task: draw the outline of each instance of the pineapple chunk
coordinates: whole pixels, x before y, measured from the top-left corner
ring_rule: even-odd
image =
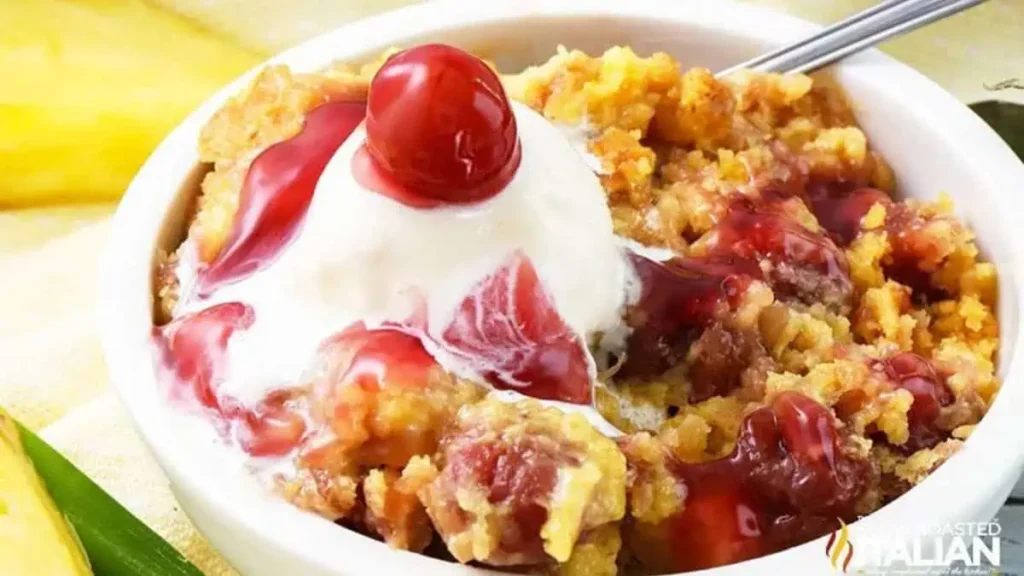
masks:
[[[74,532],[55,507],[23,449],[18,432],[12,419],[0,408],[0,563],[4,574],[19,575],[92,575],[89,563]]]
[[[220,86],[258,62],[259,55],[229,43],[172,14],[138,0],[3,0],[0,4],[0,70],[4,71],[3,88],[0,92],[0,208],[66,201],[85,201],[117,198],[158,141],[199,103]]]

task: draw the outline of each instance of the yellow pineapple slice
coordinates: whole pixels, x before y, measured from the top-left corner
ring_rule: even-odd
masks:
[[[14,575],[57,574],[71,576],[92,576],[89,563],[74,531],[51,500],[42,481],[36,472],[22,445],[18,431],[9,415],[0,407],[0,511],[0,565],[5,573]]]
[[[3,87],[0,91],[0,208],[45,203],[110,199],[118,197],[151,150],[176,123],[221,85],[258,62],[261,56],[217,37],[178,16],[137,0],[3,0],[0,4],[0,68],[3,72]]]

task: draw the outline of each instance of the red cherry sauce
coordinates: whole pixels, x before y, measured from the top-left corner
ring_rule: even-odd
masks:
[[[945,377],[936,370],[932,363],[917,354],[909,353],[901,353],[874,364],[876,369],[882,371],[888,379],[900,388],[909,391],[913,396],[913,402],[908,413],[908,420],[910,436],[906,443],[896,448],[907,453],[912,453],[921,449],[933,447],[948,436],[948,432],[937,425],[937,421],[942,408],[951,404],[954,398],[946,383]]]
[[[200,296],[207,296],[220,285],[240,280],[263,268],[276,259],[282,249],[292,241],[300,227],[313,196],[318,180],[334,153],[362,121],[366,113],[366,103],[359,101],[335,101],[320,105],[307,115],[302,130],[293,137],[268,147],[251,164],[241,191],[240,205],[227,241],[213,262],[199,271],[198,288]]]
[[[494,71],[478,58],[451,46],[431,44],[400,52],[387,61],[374,78],[370,87],[367,121],[367,139],[353,160],[353,174],[363,186],[410,207],[427,208],[478,202],[498,194],[513,178],[522,159],[515,117],[500,80]]]
[[[837,518],[851,520],[856,517],[855,503],[865,491],[873,474],[870,462],[845,455],[842,451],[835,421],[827,408],[800,393],[786,392],[777,396],[771,406],[756,410],[744,420],[733,454],[718,460],[691,464],[670,459],[670,470],[686,493],[683,510],[663,523],[671,553],[670,566],[660,566],[673,571],[697,570],[729,564],[781,550],[825,534],[837,525]]]
[[[416,395],[432,384],[431,371],[438,366],[417,336],[392,328],[367,329],[361,321],[322,342],[317,355],[317,362],[309,373],[313,375],[309,389],[309,412],[314,425],[327,427],[333,432],[334,440],[316,446],[304,445],[301,452],[300,466],[313,470],[337,470],[340,454],[351,460],[351,451],[358,450],[358,460],[365,465],[403,467],[412,455],[432,449],[425,443],[434,436],[429,430],[411,429],[403,431],[400,442],[376,436],[367,429],[368,423],[378,420],[381,412],[393,408],[381,393],[387,390]],[[394,432],[384,432],[385,437]]]
[[[655,375],[676,364],[684,358],[691,343],[714,321],[721,310],[737,304],[752,280],[761,278],[761,270],[753,260],[729,256],[715,256],[705,259],[675,258],[661,263],[629,251],[628,257],[641,283],[641,296],[627,313],[627,321],[633,330],[627,343],[626,360],[619,373],[626,377],[639,377]]]
[[[250,455],[258,457],[281,456],[289,453],[300,445],[307,432],[307,423],[300,413],[299,402],[292,390],[279,390],[269,393],[255,408],[245,408],[237,404],[222,403],[222,411],[225,417],[229,418],[235,423],[234,434],[239,446]]]
[[[227,343],[235,331],[245,330],[252,326],[255,318],[252,308],[244,304],[234,302],[218,305],[176,320],[157,330],[157,339],[164,365],[171,371],[179,385],[167,390],[173,400],[191,404],[195,407],[219,409],[219,402],[216,391],[226,354]]]
[[[893,204],[887,213],[886,224],[891,251],[884,263],[884,271],[886,276],[912,289],[914,298],[930,302],[941,300],[950,296],[942,289],[932,284],[931,274],[944,259],[946,255],[942,239],[923,231],[930,222],[904,204]]]
[[[244,408],[233,398],[219,394],[218,388],[226,368],[228,342],[234,333],[250,328],[255,320],[253,310],[245,304],[233,302],[214,306],[199,312],[185,316],[155,330],[155,339],[159,352],[158,359],[165,371],[161,380],[167,397],[191,409],[204,411],[212,417],[220,432],[226,436],[233,434],[243,449],[254,456],[273,456],[286,454],[298,445],[307,430],[304,420],[292,407],[292,394],[286,391],[273,391],[257,406],[251,409]]]
[[[847,304],[852,290],[845,255],[827,236],[808,230],[782,209],[781,205],[771,202],[759,202],[742,196],[731,203],[726,215],[715,229],[715,236],[711,246],[712,252],[771,263],[766,278],[778,296],[795,298],[808,303],[822,302],[842,306]]]
[[[422,387],[427,383],[429,371],[437,365],[417,337],[392,328],[367,329],[363,323],[357,323],[334,336],[322,344],[319,353],[324,365],[324,377],[316,380],[327,387],[313,390],[314,397],[334,407],[335,415],[344,421],[349,407],[335,397],[344,387],[358,386],[369,392],[375,392],[387,386]]]
[[[492,274],[478,283],[459,305],[451,322],[444,330],[440,344],[471,363],[496,387],[513,390],[535,398],[589,405],[593,398],[591,377],[584,345],[560,316],[529,258],[521,252],[515,252]]]
[[[807,193],[810,207],[819,223],[839,246],[848,246],[861,232],[861,221],[873,205],[880,203],[888,207],[893,203],[886,192],[870,187],[860,186],[850,183],[832,182],[830,183],[814,183],[808,186]]]
[[[873,205],[880,203],[886,207],[885,229],[892,249],[884,265],[886,276],[912,289],[915,297],[930,301],[939,300],[949,296],[933,285],[930,278],[935,264],[930,264],[941,260],[941,247],[937,246],[931,236],[920,232],[927,222],[904,204],[894,202],[886,193],[880,190],[847,182],[831,182],[827,183],[813,183],[807,187],[808,201],[819,222],[839,245],[848,246],[861,231],[861,221]]]

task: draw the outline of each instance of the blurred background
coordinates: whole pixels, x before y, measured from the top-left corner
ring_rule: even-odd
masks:
[[[231,573],[179,513],[158,469],[149,458],[108,387],[93,320],[95,270],[106,232],[106,222],[135,171],[165,134],[213,91],[271,54],[348,21],[414,1],[397,0],[0,0],[0,253],[0,276],[6,289],[0,307],[0,404],[66,455],[135,513],[188,555],[208,574]],[[992,0],[982,6],[883,45],[882,49],[923,72],[967,103],[995,100],[1024,102],[1024,0]],[[748,0],[826,24],[877,0]],[[1024,112],[982,107],[988,119],[1015,116],[1024,122]],[[686,0],[664,0],[673,9],[685,9]],[[1024,138],[1024,127],[1015,136],[1006,128],[1007,138]]]

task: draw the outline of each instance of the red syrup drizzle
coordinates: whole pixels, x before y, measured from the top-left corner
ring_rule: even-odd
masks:
[[[227,242],[213,262],[197,271],[197,296],[206,297],[222,285],[243,279],[270,264],[294,238],[305,216],[320,176],[333,155],[365,117],[366,103],[361,101],[338,101],[321,104],[307,115],[302,130],[293,137],[268,147],[251,164],[241,191],[240,206]],[[281,456],[296,448],[306,434],[306,423],[296,408],[295,394],[286,390],[272,391],[256,407],[246,408],[237,399],[217,393],[227,362],[227,344],[233,333],[250,328],[256,319],[252,308],[238,301],[214,306],[178,319],[155,331],[161,363],[165,369],[165,387],[170,398],[212,414],[219,431],[226,436],[233,435],[243,450],[254,456]]]
[[[363,120],[366,114],[366,103],[361,101],[338,101],[324,103],[307,114],[302,130],[293,137],[268,147],[255,159],[250,167],[241,191],[240,205],[227,241],[213,262],[199,270],[197,284],[199,297],[207,297],[219,286],[240,280],[269,265],[296,236],[312,199],[318,180],[333,155]]]
[[[836,518],[856,519],[856,502],[864,494],[873,473],[870,462],[844,455],[834,419],[826,407],[799,393],[783,392],[767,407],[754,411],[743,421],[735,449],[728,457],[702,463],[683,463],[669,456],[668,469],[685,490],[686,498],[683,510],[666,521],[660,528],[667,531],[671,571],[685,571],[720,566],[778,551],[825,534],[836,526]]]
[[[513,390],[534,398],[588,405],[593,400],[592,383],[584,344],[560,316],[529,258],[521,252],[515,252],[496,271],[479,282],[460,303],[450,324],[443,330],[440,345],[473,364],[491,384],[498,388]]]
[[[296,410],[292,393],[286,390],[272,391],[254,408],[245,408],[235,399],[217,392],[226,370],[228,341],[236,333],[250,328],[256,320],[253,310],[247,304],[232,302],[213,306],[193,314],[189,314],[155,330],[154,337],[158,350],[158,360],[165,370],[160,380],[169,398],[190,408],[211,414],[218,431],[225,436],[233,435],[243,450],[254,456],[278,456],[286,454],[299,445],[306,432],[305,420]]]
[[[401,52],[389,59],[375,76],[370,87],[366,129],[366,141],[353,158],[353,175],[362,186],[413,208],[430,208],[479,202],[495,196],[505,188],[517,172],[521,159],[521,150],[516,121],[500,79],[482,60],[451,46],[432,44],[417,47]]]

